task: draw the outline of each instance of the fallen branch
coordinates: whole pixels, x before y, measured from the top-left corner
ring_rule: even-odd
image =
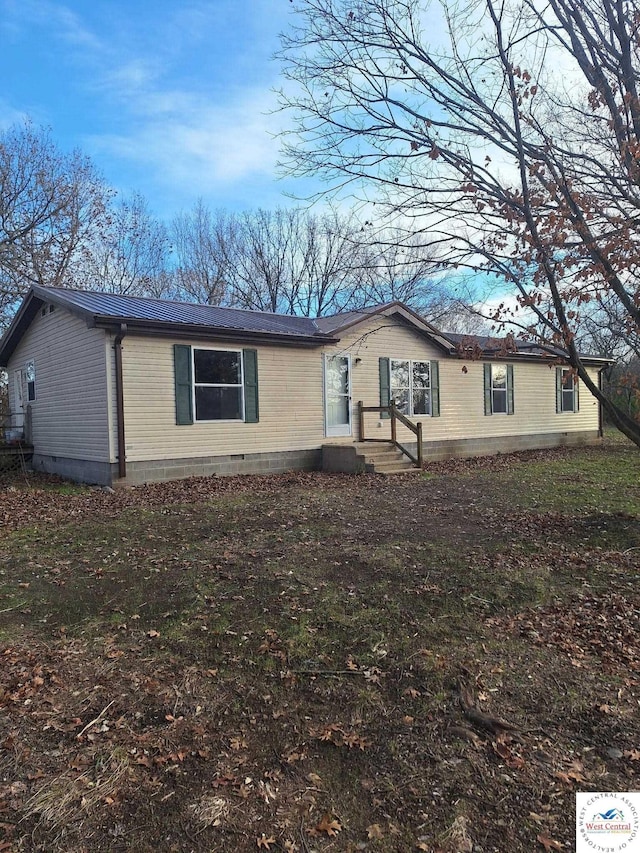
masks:
[[[95,719],[89,722],[76,737],[78,739],[87,731],[99,721],[110,707],[115,703],[115,698],[105,706]]]
[[[6,613],[18,609],[23,606],[28,602],[24,601],[14,606],[1,610],[0,609],[0,614]]]
[[[339,675],[365,675],[369,671],[361,670],[338,670],[320,669],[316,670],[298,669],[290,669],[286,671],[293,674],[312,675],[326,675],[330,676]]]
[[[459,704],[464,714],[471,723],[478,727],[495,734],[505,731],[516,731],[517,727],[499,718],[488,715],[477,709],[472,690],[461,682],[459,682]]]
[[[464,726],[452,726],[446,731],[451,735],[460,739],[468,741],[472,743],[477,749],[481,744],[482,742],[478,735],[470,729]]]

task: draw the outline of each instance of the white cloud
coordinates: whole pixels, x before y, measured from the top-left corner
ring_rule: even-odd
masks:
[[[20,0],[20,2],[4,2],[3,7],[3,26],[12,32],[17,33],[35,27],[41,27],[51,31],[53,37],[63,40],[66,44],[89,51],[101,50],[102,45],[101,40],[88,28],[84,25],[81,18],[67,6],[46,0]]]
[[[274,119],[266,113],[273,107],[273,96],[268,92],[240,92],[238,99],[226,106],[218,106],[186,96],[180,98],[177,94],[153,93],[146,104],[136,111],[145,117],[144,123],[130,133],[92,137],[90,141],[93,149],[147,164],[155,173],[157,180],[167,185],[179,183],[182,190],[191,189],[194,198],[203,192],[212,191],[219,185],[228,185],[257,174],[274,173],[278,145],[270,134],[274,127]],[[183,109],[175,109],[179,103]]]
[[[251,14],[239,13],[235,0],[189,0],[147,20],[140,8],[128,13],[123,5],[115,2],[108,22],[96,23],[100,15],[50,0],[0,0],[0,8],[7,12],[0,26],[17,30],[23,42],[36,30],[73,70],[68,79],[70,109],[76,94],[91,102],[91,121],[76,125],[74,142],[90,154],[123,193],[139,188],[148,195],[158,188],[167,203],[172,196],[184,203],[205,194],[232,196],[251,198],[252,186],[274,184],[279,143],[274,137],[282,117],[274,113],[276,99],[271,90],[276,82],[277,68],[267,60],[280,26],[290,9],[279,0],[252,0]],[[0,123],[14,121],[14,114],[0,101]],[[56,133],[56,115],[48,119]],[[248,203],[261,204],[261,196]]]

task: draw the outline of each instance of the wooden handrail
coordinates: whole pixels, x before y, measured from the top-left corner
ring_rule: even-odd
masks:
[[[399,411],[393,402],[388,405],[372,406],[364,406],[361,400],[358,405],[360,441],[384,441],[385,439],[366,438],[364,434],[364,412],[370,412],[389,413],[391,420],[391,442],[419,468],[422,469],[423,459],[423,447],[422,422],[419,421],[415,424]],[[417,457],[410,453],[397,439],[397,420],[417,436]]]

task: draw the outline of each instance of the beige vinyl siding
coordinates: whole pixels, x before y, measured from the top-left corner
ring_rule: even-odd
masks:
[[[102,330],[88,328],[85,322],[57,306],[53,313],[37,314],[11,358],[8,366],[12,399],[9,405],[14,406],[13,372],[24,368],[27,361],[34,360],[36,399],[31,403],[33,442],[35,450],[39,454],[104,462],[109,460],[108,410],[105,334]],[[27,403],[25,387],[25,408]]]
[[[598,430],[598,403],[580,382],[580,412],[556,414],[556,366],[538,362],[503,361],[514,365],[514,414],[484,415],[484,382],[482,362],[446,357],[438,348],[416,332],[390,317],[379,317],[369,323],[360,325],[342,339],[338,351],[351,354],[354,415],[354,424],[357,428],[357,403],[360,399],[365,405],[379,405],[379,358],[422,360],[434,359],[439,361],[440,417],[418,416],[411,419],[423,421],[423,437],[425,441],[437,440],[593,430]],[[366,414],[365,435],[369,438],[382,438],[391,436],[389,420],[381,421],[375,414]],[[398,434],[399,440],[410,441],[415,439],[409,431],[400,426]],[[597,369],[589,371],[597,383]],[[331,441],[353,441],[349,437]]]
[[[580,413],[556,414],[555,368],[545,364],[513,362],[515,415],[484,415],[483,363],[448,358],[433,344],[398,320],[382,316],[362,324],[345,334],[337,346],[318,349],[257,345],[258,361],[260,422],[251,425],[240,421],[202,422],[181,426],[175,424],[173,345],[177,343],[206,348],[242,349],[236,342],[215,344],[173,338],[161,339],[130,335],[123,340],[123,361],[126,453],[128,461],[312,449],[327,441],[348,443],[357,438],[357,400],[367,405],[379,405],[379,357],[439,361],[441,417],[422,416],[424,441],[434,440],[589,430],[598,429],[598,405],[584,387],[580,386]],[[324,425],[323,363],[325,354],[349,354],[352,362],[353,436],[326,439]],[[389,421],[367,414],[367,437],[389,437]],[[411,441],[414,437],[405,430],[399,431],[400,440]],[[113,416],[111,443],[115,446],[116,424]],[[113,374],[109,383],[116,388]]]
[[[172,339],[153,339],[131,335],[123,340],[123,364],[126,452],[127,461],[148,461],[157,459],[265,452],[318,448],[324,439],[323,400],[323,362],[320,350],[273,346],[257,346],[260,421],[252,425],[241,421],[197,422],[190,425],[176,426],[175,418],[173,344],[187,344],[195,348],[242,349],[237,343],[223,344]]]

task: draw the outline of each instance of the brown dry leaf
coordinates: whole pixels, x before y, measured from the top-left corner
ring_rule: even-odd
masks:
[[[640,761],[640,750],[634,749],[632,750],[628,750],[624,752],[624,757],[632,761]]]
[[[521,757],[513,753],[507,744],[499,740],[492,744],[493,750],[505,763],[509,767],[515,769],[521,769],[525,763]]]
[[[547,852],[553,850],[560,850],[563,848],[563,844],[551,838],[547,834],[542,834],[537,836],[537,840],[542,844]]]
[[[555,771],[554,776],[566,784],[571,784],[572,780],[570,779],[569,775],[561,771]]]
[[[272,845],[276,844],[276,840],[273,836],[267,837],[263,834],[255,840],[258,848],[263,849],[270,850]]]
[[[572,763],[567,771],[567,775],[572,779],[580,783],[587,781],[587,775],[584,769],[584,766],[582,762],[576,759]]]
[[[309,834],[313,836],[317,836],[325,833],[331,837],[335,836],[342,830],[342,826],[339,821],[328,814],[324,814],[322,818],[316,825],[316,826],[309,830]]]
[[[383,838],[384,834],[379,824],[375,823],[367,827],[367,835],[370,840],[379,840]]]
[[[574,782],[583,783],[587,781],[587,775],[584,770],[583,763],[576,759],[565,772],[561,771],[555,771],[554,776],[567,784],[571,784]]]
[[[151,638],[155,638],[160,636],[160,633],[157,631],[152,629],[147,632],[147,637]]]

